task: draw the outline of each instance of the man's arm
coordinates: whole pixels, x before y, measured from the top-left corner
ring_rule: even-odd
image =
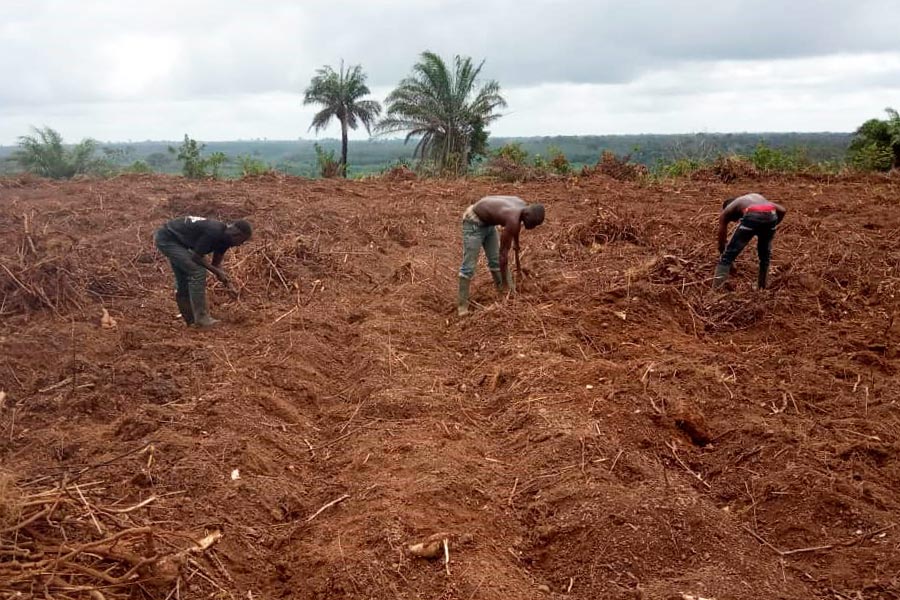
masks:
[[[499,259],[502,280],[508,287],[509,283],[508,256],[510,248],[518,236],[519,229],[517,221],[514,225],[508,224],[504,226],[501,233]],[[516,241],[516,253],[519,244]]]
[[[722,211],[719,218],[718,237],[718,251],[721,255],[725,250],[727,238],[728,220],[729,222],[728,214],[726,211]]]
[[[519,231],[517,231],[514,237],[513,243],[514,253],[515,251],[516,270],[517,276],[521,276],[520,254],[519,235]]]
[[[215,275],[218,279],[224,283],[227,283],[228,278],[224,271],[217,265],[215,263],[211,264],[204,258],[204,256],[196,251],[192,251],[192,258],[194,262]],[[221,257],[218,262],[221,263]]]

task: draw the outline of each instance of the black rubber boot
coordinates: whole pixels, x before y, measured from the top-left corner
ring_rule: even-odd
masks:
[[[716,266],[713,283],[713,288],[718,289],[722,288],[726,283],[729,277],[731,266],[720,264]]]
[[[767,277],[769,268],[768,264],[764,265],[761,264],[759,269],[758,278],[758,284],[757,286],[759,290],[765,289],[767,284]]]
[[[176,302],[182,317],[187,325],[190,325],[194,323],[194,316],[189,295],[176,295]]]
[[[461,317],[468,314],[469,295],[470,287],[470,280],[463,277],[459,277],[458,296],[458,315]]]

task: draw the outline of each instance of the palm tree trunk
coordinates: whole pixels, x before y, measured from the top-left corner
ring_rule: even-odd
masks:
[[[341,171],[342,177],[347,178],[347,165],[348,143],[348,129],[347,120],[346,117],[341,119],[342,137],[341,160]]]

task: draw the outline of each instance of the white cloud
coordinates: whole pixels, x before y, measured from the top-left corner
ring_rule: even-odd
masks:
[[[484,76],[499,80],[510,102],[509,114],[494,125],[494,134],[514,135],[715,130],[848,130],[897,101],[900,84],[900,14],[892,0],[861,0],[852,4],[838,0],[752,1],[636,0],[632,2],[584,0],[419,0],[332,0],[326,4],[275,0],[259,5],[237,0],[83,1],[50,0],[6,1],[0,4],[0,141],[9,145],[32,124],[56,127],[69,139],[90,136],[102,139],[180,138],[185,132],[201,139],[304,137],[313,109],[301,106],[301,93],[316,67],[340,61],[363,64],[377,100],[406,75],[421,50],[430,49],[449,57],[456,53],[486,59]]]

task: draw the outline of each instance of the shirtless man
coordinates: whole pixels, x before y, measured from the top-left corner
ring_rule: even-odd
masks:
[[[209,315],[206,299],[206,272],[212,272],[233,296],[237,293],[221,265],[225,253],[229,248],[241,245],[251,237],[252,231],[250,224],[242,220],[227,225],[221,222],[200,217],[187,216],[170,220],[156,231],[154,238],[157,247],[168,259],[173,270],[176,283],[176,302],[186,324],[203,328],[212,326],[218,322]],[[204,256],[213,252],[212,263],[207,262]]]
[[[757,249],[759,260],[758,289],[765,289],[771,254],[771,247],[776,228],[785,216],[786,210],[783,206],[769,201],[759,193],[750,193],[739,197],[727,199],[723,203],[719,219],[718,240],[718,249],[721,256],[715,271],[713,288],[721,288],[726,282],[735,260],[755,235],[757,238]],[[728,222],[739,222],[739,224],[726,248]]]
[[[464,256],[459,273],[458,316],[468,315],[469,292],[471,280],[474,274],[480,249],[484,248],[489,268],[497,290],[501,293],[506,286],[511,293],[515,293],[515,283],[508,265],[508,256],[510,247],[514,247],[517,270],[519,266],[519,235],[522,224],[527,229],[533,229],[544,221],[544,208],[542,204],[527,204],[516,196],[486,196],[467,208],[463,215],[462,224],[462,232]],[[502,227],[502,233],[498,237],[497,226]]]

